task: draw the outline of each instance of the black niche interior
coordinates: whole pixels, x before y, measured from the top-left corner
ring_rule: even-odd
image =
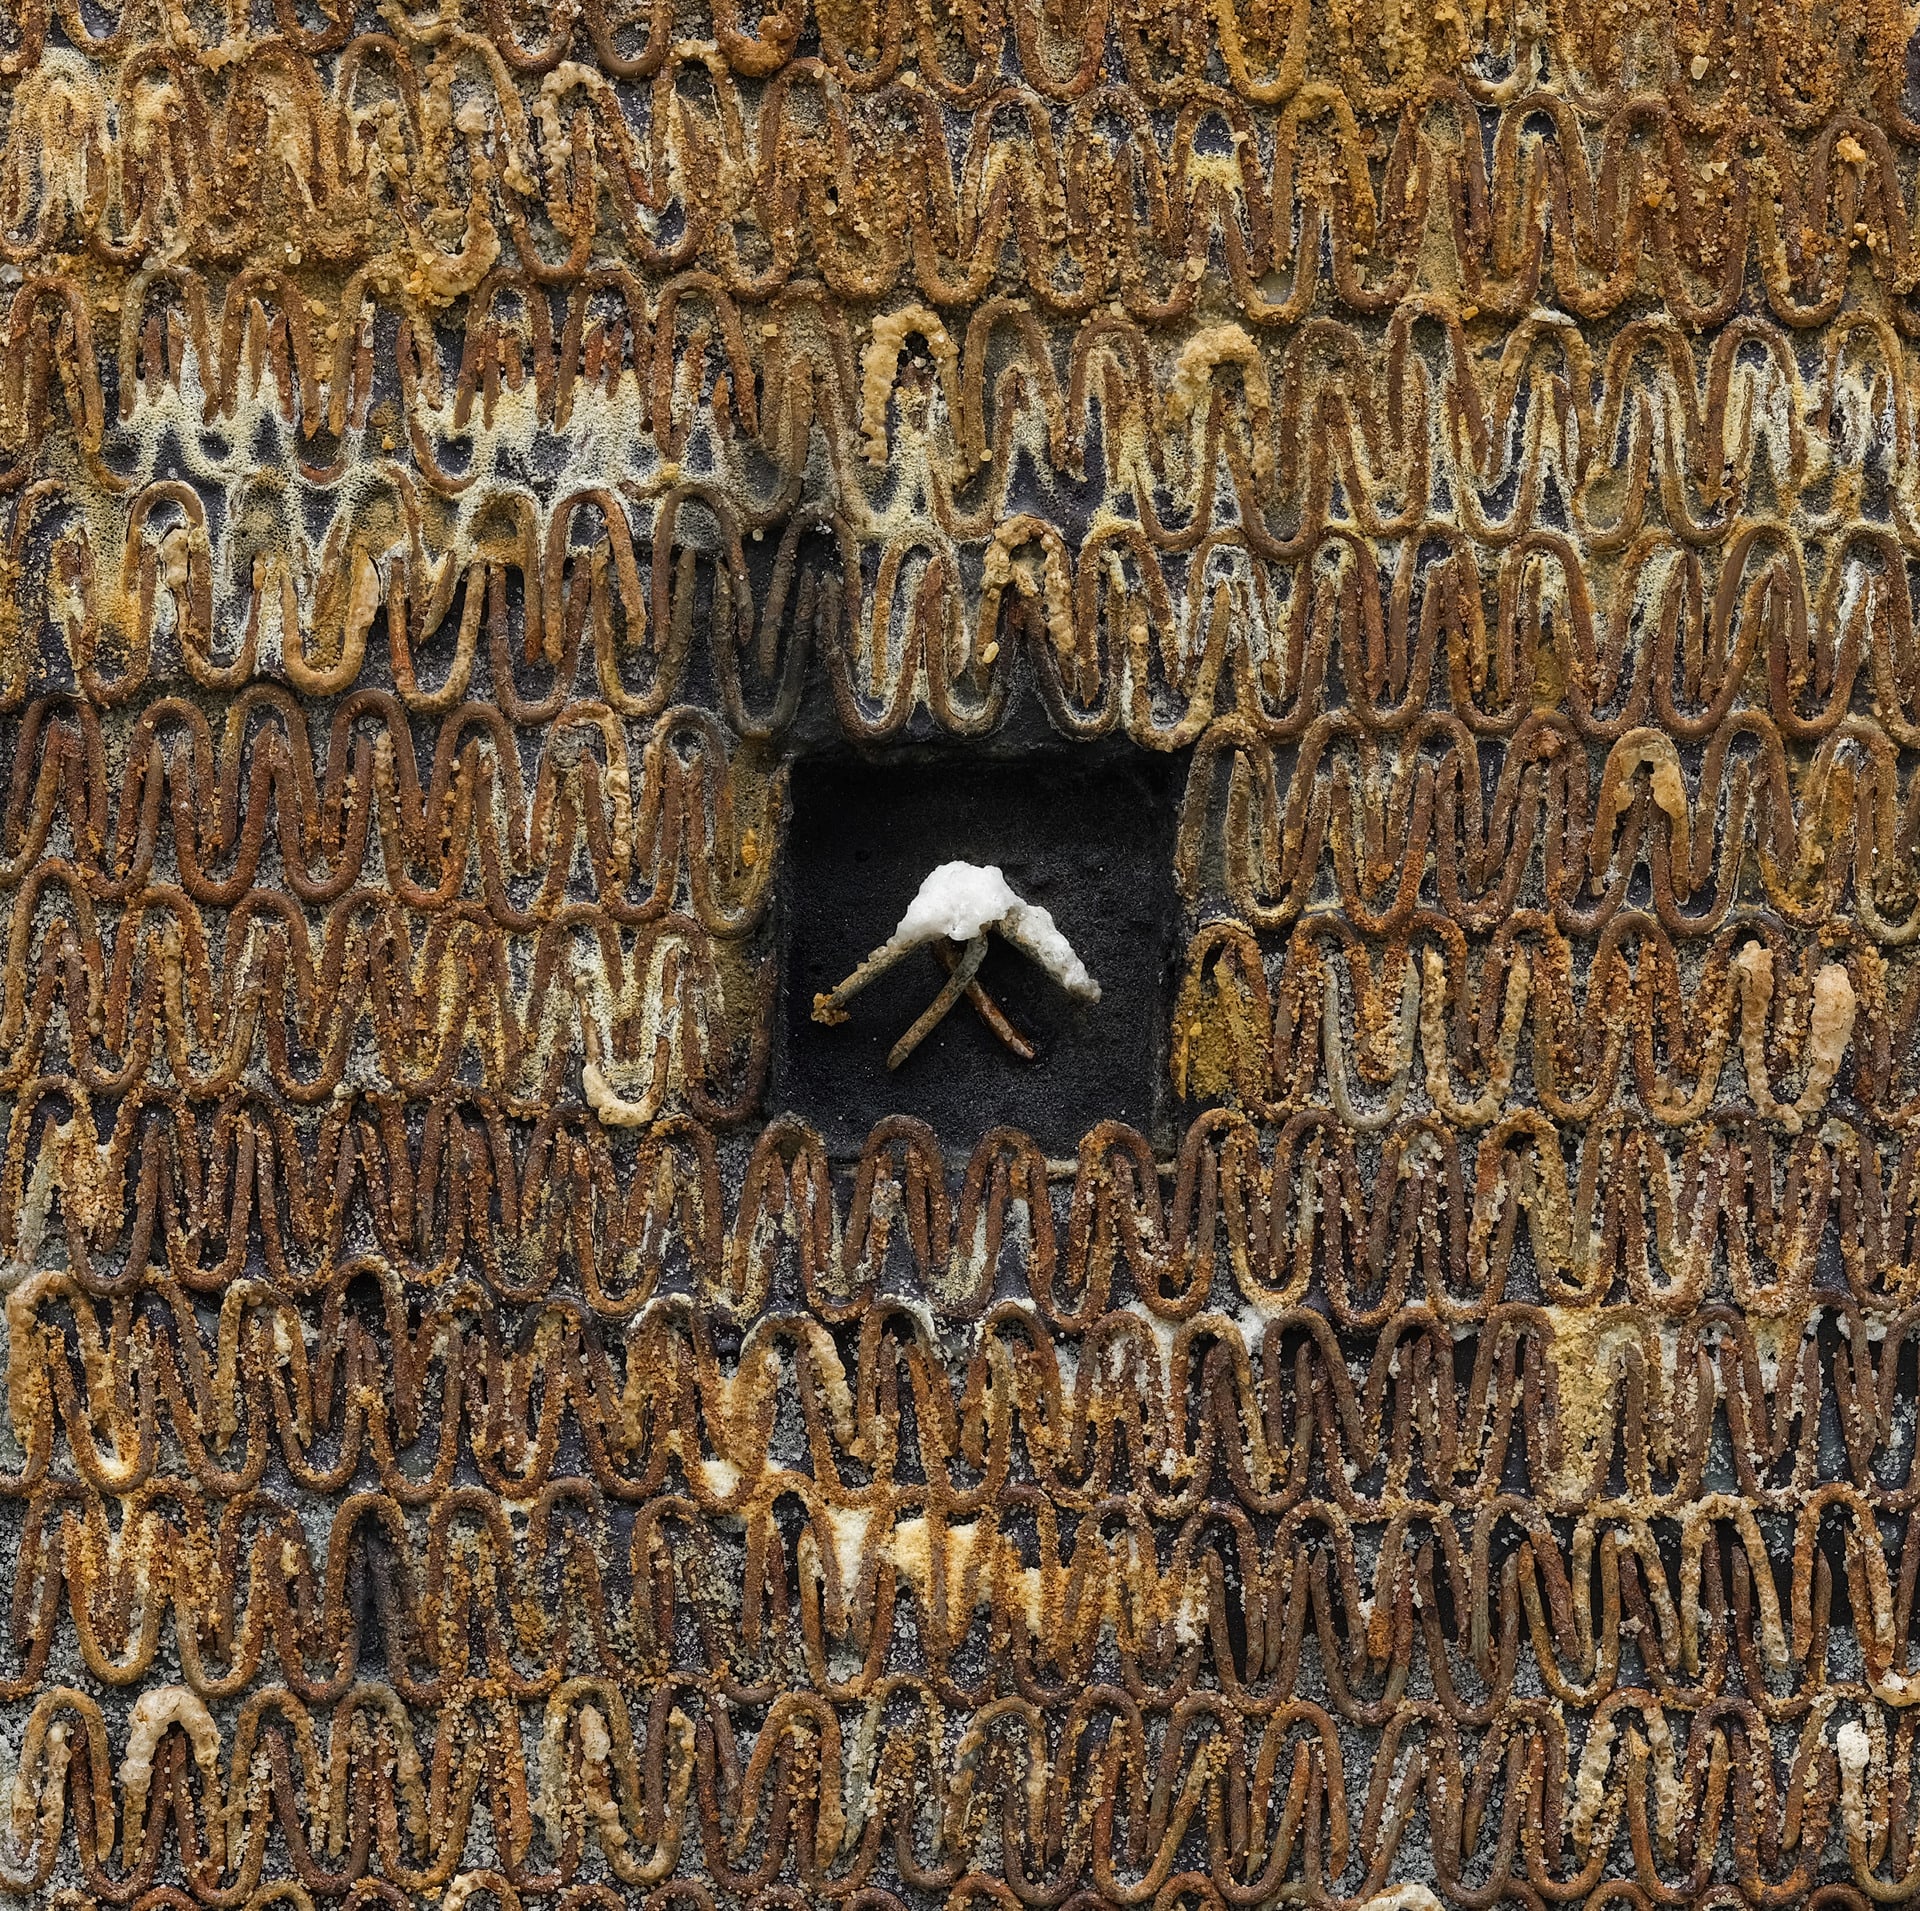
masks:
[[[876,762],[852,757],[811,758],[795,765],[783,896],[787,985],[771,1106],[803,1116],[837,1155],[857,1152],[877,1120],[900,1113],[928,1120],[949,1149],[968,1150],[994,1125],[1018,1126],[1050,1153],[1069,1153],[1095,1123],[1116,1118],[1154,1136],[1163,1116],[1166,1027],[1179,908],[1172,879],[1173,834],[1185,762],[1139,751],[1064,745],[1002,758],[942,748]],[[951,859],[998,865],[1023,900],[1046,907],[1103,989],[1098,1004],[1078,1004],[1024,955],[994,935],[978,979],[1037,1053],[1031,1062],[1011,1053],[963,998],[897,1071],[887,1068],[888,1051],[938,993],[947,976],[933,948],[914,952],[852,999],[845,1024],[814,1023],[811,1005],[889,936],[930,870]]]

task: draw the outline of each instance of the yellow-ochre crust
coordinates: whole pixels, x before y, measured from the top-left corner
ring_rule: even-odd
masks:
[[[14,0],[0,24],[0,1587],[0,1906],[297,1911],[1212,1911],[1899,1905],[1919,1892],[1920,861],[1920,9],[1890,0],[777,0]],[[794,1002],[855,1051],[872,999],[817,996],[789,964],[794,770],[811,752],[954,765],[1046,731],[1098,761],[1174,760],[1159,1125],[1087,1108],[1076,1148],[890,1114],[847,1156],[784,1104],[779,1056]],[[1049,1067],[966,967],[998,1070]],[[847,812],[833,825],[880,855],[897,817]],[[920,870],[853,937],[880,946]]]

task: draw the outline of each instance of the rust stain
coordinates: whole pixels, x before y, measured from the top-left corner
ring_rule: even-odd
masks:
[[[1914,1462],[1920,1412],[1920,737],[1916,18],[1901,6],[1365,0],[848,0],[256,5],[24,0],[0,28],[0,888],[8,929],[0,1014],[0,1567],[0,1896],[50,1906],[850,1910],[1888,1903],[1917,1891]],[[1092,1115],[1076,1154],[890,1117],[847,1163],[777,1101],[790,768],[821,745],[1006,748],[1024,698],[1065,738],[1184,753],[1163,1136]],[[1045,1067],[945,943],[943,963],[1024,1066]]]

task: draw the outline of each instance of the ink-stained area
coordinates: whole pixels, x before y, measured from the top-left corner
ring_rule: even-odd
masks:
[[[1055,1154],[1073,1154],[1083,1134],[1107,1119],[1170,1140],[1166,1055],[1180,915],[1171,869],[1181,764],[1142,753],[1069,745],[1008,755],[930,747],[879,765],[843,757],[796,767],[788,851],[787,995],[783,1045],[774,1069],[774,1100],[806,1117],[831,1149],[856,1157],[875,1123],[896,1114],[928,1121],[947,1146],[969,1153],[992,1128],[1012,1125]],[[1078,1001],[1027,955],[996,939],[979,974],[982,984],[1035,1054],[1024,1064],[963,1001],[898,1070],[887,1067],[888,1050],[938,991],[946,974],[930,951],[907,957],[852,1001],[846,1022],[824,1027],[811,1016],[811,1003],[886,939],[929,871],[955,858],[997,865],[1020,898],[1047,909],[1101,990],[1097,1003]]]

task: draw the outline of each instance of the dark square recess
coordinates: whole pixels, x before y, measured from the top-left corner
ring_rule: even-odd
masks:
[[[1018,1126],[1053,1154],[1072,1152],[1087,1129],[1110,1118],[1154,1134],[1161,1111],[1172,953],[1179,916],[1171,862],[1182,763],[1138,751],[1066,746],[999,758],[947,749],[878,763],[846,758],[810,759],[795,766],[784,892],[787,985],[772,1104],[809,1120],[836,1154],[857,1151],[878,1119],[900,1113],[928,1120],[947,1148],[965,1153],[994,1125]],[[964,998],[896,1072],[886,1066],[888,1051],[938,993],[946,974],[932,948],[913,952],[851,1000],[847,1022],[829,1028],[811,1020],[811,1005],[888,938],[930,870],[954,859],[998,865],[1022,899],[1047,908],[1103,989],[1098,1004],[1080,1005],[1023,954],[994,935],[979,979],[1038,1053],[1031,1063],[1009,1053]]]

